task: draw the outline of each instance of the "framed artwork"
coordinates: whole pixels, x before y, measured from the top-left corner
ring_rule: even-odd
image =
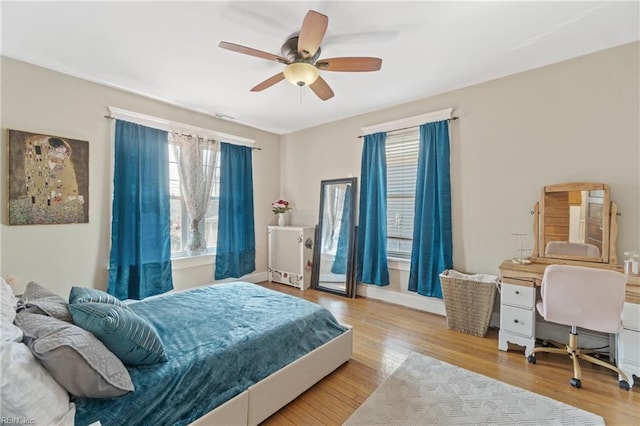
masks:
[[[89,142],[85,141],[8,129],[8,211],[9,225],[54,224],[88,223],[89,199]]]

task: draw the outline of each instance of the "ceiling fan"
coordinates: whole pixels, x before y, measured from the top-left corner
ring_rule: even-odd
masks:
[[[325,34],[328,24],[328,17],[316,11],[309,10],[304,19],[300,31],[290,36],[281,48],[282,56],[223,41],[219,43],[219,47],[236,52],[269,60],[274,60],[287,66],[283,71],[267,79],[253,87],[251,91],[256,92],[264,90],[285,79],[293,84],[301,87],[308,86],[321,99],[325,101],[333,97],[334,93],[328,84],[319,74],[319,70],[326,71],[358,72],[377,71],[381,69],[382,59],[373,57],[343,57],[324,59],[318,59],[321,52],[320,44]]]

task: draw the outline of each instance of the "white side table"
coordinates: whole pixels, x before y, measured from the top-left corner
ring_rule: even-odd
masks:
[[[269,281],[290,285],[303,290],[310,288],[312,267],[315,226],[268,226],[268,277]]]

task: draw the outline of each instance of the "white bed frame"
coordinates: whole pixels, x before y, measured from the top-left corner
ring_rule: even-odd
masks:
[[[353,350],[353,332],[351,326],[345,325],[347,331],[272,374],[249,388],[245,391],[193,422],[190,426],[227,425],[244,425],[253,426],[259,424],[351,358]]]

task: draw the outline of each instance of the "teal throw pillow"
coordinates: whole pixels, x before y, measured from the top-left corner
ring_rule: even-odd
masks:
[[[164,345],[155,329],[150,323],[127,307],[104,303],[75,303],[69,305],[69,309],[76,325],[92,333],[112,352],[125,364],[134,365],[148,365],[168,360],[165,350]]]
[[[118,306],[124,306],[124,304],[117,298],[103,291],[97,289],[81,287],[77,287],[73,286],[70,292],[69,299],[69,304],[80,303],[101,303],[112,304]]]

